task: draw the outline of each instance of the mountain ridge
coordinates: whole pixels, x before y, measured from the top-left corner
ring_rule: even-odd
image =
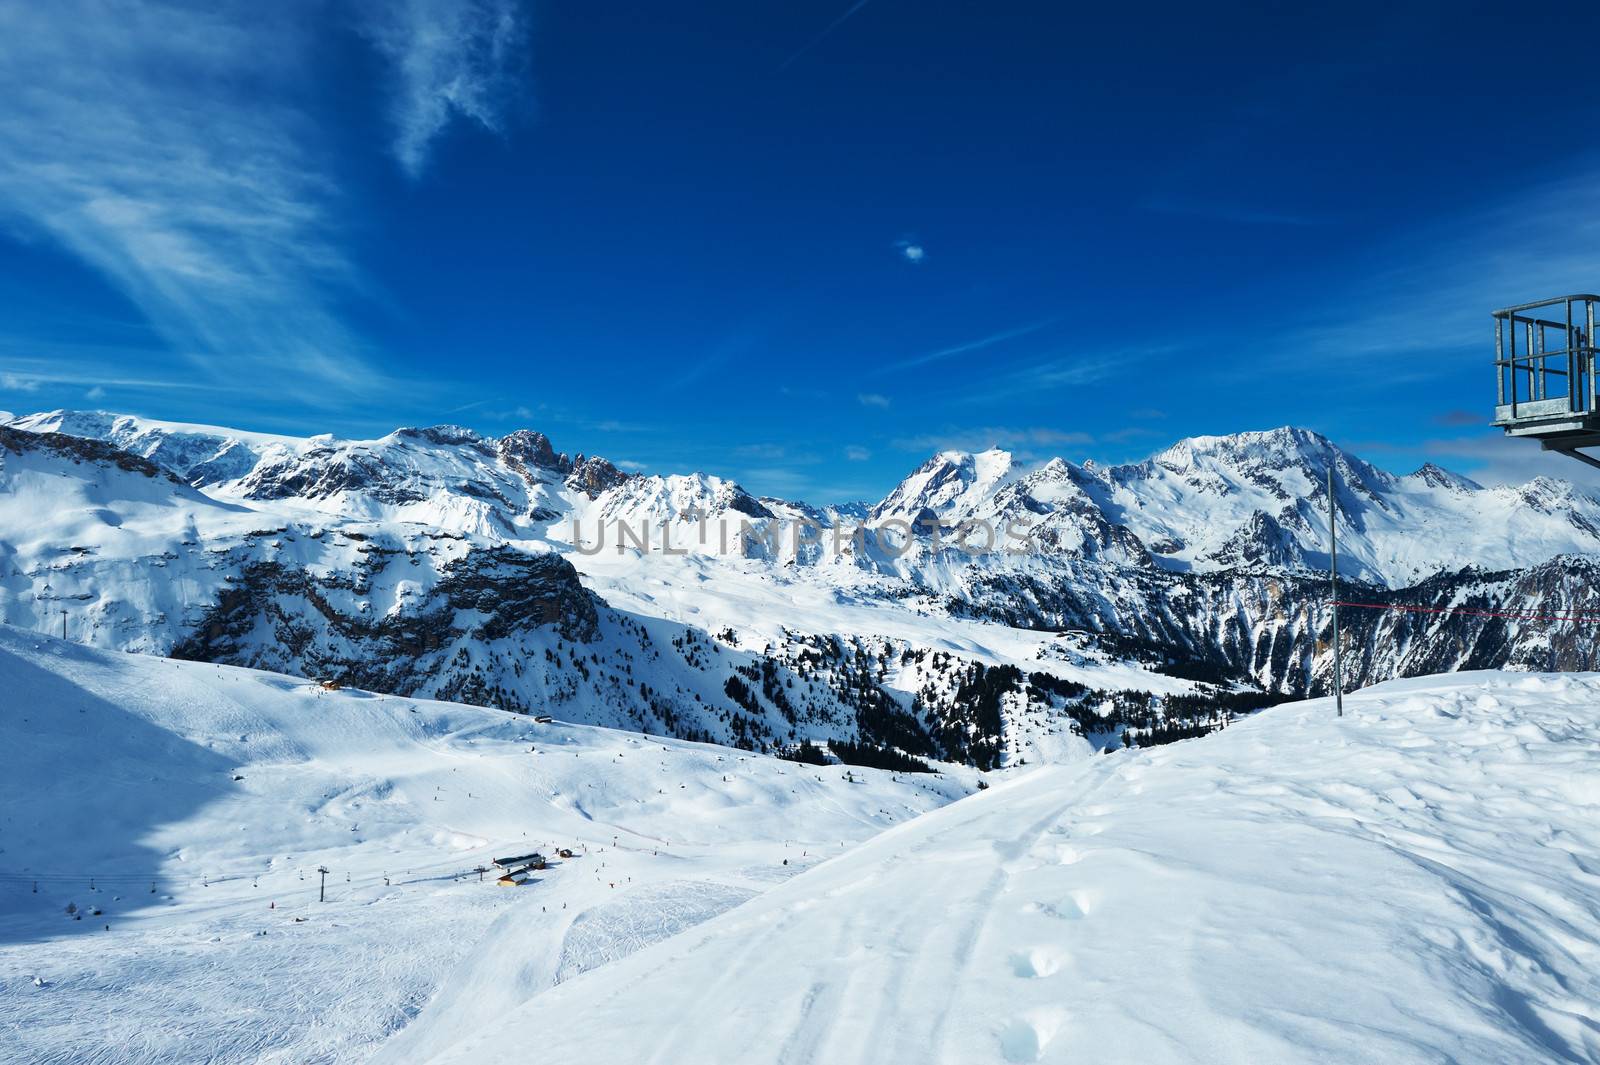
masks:
[[[1241,700],[1326,691],[1333,674],[1327,638],[1326,471],[1334,470],[1344,594],[1385,608],[1348,619],[1344,631],[1364,649],[1346,664],[1350,683],[1463,667],[1594,668],[1597,642],[1574,628],[1459,614],[1462,609],[1544,616],[1600,610],[1590,572],[1600,549],[1600,500],[1554,478],[1486,488],[1433,465],[1401,477],[1375,467],[1308,430],[1289,428],[1181,441],[1136,464],[1019,463],[1005,451],[935,453],[877,504],[830,508],[754,495],[715,474],[629,474],[597,457],[570,456],[533,429],[490,438],[458,425],[400,429],[372,441],[271,437],[107,414],[49,412],[13,419],[0,449],[0,620],[108,647],[238,664],[522,711],[555,707],[582,720],[770,749],[830,737],[987,766],[1058,751],[1069,734],[1100,743],[1217,723]]]

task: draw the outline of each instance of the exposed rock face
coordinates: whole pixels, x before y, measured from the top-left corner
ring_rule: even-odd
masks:
[[[611,462],[599,457],[584,458],[581,454],[568,472],[565,483],[570,488],[594,500],[604,493],[625,483],[631,476],[619,470]]]
[[[525,697],[501,683],[523,651],[548,645],[550,632],[571,643],[588,643],[599,636],[597,605],[569,563],[556,555],[533,555],[503,547],[471,551],[442,567],[436,582],[402,608],[379,613],[370,608],[373,585],[390,566],[401,568],[414,560],[394,548],[377,546],[347,572],[322,573],[277,561],[247,561],[187,637],[173,648],[173,657],[226,663],[327,678],[372,690],[483,702],[526,710]]]
[[[43,629],[67,611],[86,638],[105,645],[330,677],[376,690],[464,699],[517,709],[558,707],[580,719],[758,746],[823,734],[990,765],[1027,714],[1066,715],[1093,732],[1092,706],[1115,705],[1116,721],[1158,733],[1168,712],[1137,691],[1089,694],[1001,669],[880,632],[788,632],[738,651],[688,587],[668,586],[688,571],[738,588],[738,615],[762,602],[780,619],[794,594],[885,612],[886,632],[918,628],[901,622],[946,614],[1081,639],[1087,652],[1193,678],[1296,694],[1327,691],[1331,675],[1325,545],[1330,467],[1341,536],[1342,597],[1402,611],[1347,609],[1345,685],[1458,668],[1497,667],[1578,670],[1600,667],[1600,499],[1552,478],[1490,489],[1432,465],[1397,478],[1300,429],[1188,439],[1141,463],[1108,467],[1054,460],[1026,469],[1003,451],[938,453],[878,504],[829,508],[752,496],[736,482],[711,475],[629,476],[602,458],[569,457],[531,429],[489,439],[459,425],[403,429],[377,440],[291,439],[93,413],[51,412],[0,426],[0,531],[0,620]],[[582,585],[578,520],[654,530],[649,540],[729,555],[656,571],[646,549],[609,574],[589,568],[594,585],[641,613],[615,611]],[[834,527],[897,521],[914,528],[907,555],[771,546],[763,535],[784,522]],[[942,531],[970,522],[1027,530],[1027,551],[966,554]]]
[[[17,455],[33,452],[57,455],[75,462],[86,462],[110,465],[122,470],[175,483],[182,483],[172,473],[151,460],[143,458],[101,441],[52,433],[37,433],[0,425],[0,446]]]
[[[565,453],[557,453],[546,435],[533,430],[517,430],[501,438],[498,443],[499,456],[507,465],[521,472],[531,470],[545,471],[564,476],[572,471],[573,463]]]
[[[156,463],[191,485],[208,485],[241,478],[257,465],[263,453],[270,450],[287,450],[294,443],[287,438],[276,438],[259,434],[235,434],[209,427],[177,427],[99,411],[52,411],[19,418],[12,426],[24,430],[99,440]]]
[[[1306,559],[1297,542],[1274,517],[1260,510],[1253,512],[1247,523],[1236,531],[1225,544],[1210,556],[1209,560],[1227,568],[1248,570],[1304,568]]]

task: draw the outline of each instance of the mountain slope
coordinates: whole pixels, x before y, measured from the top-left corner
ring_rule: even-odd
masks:
[[[905,777],[870,769],[804,766],[723,748],[527,718],[495,710],[337,690],[270,673],[100,651],[0,625],[0,946],[0,1060],[8,1062],[226,1063],[363,1061],[400,1032],[403,1062],[440,1048],[406,1029],[418,1014],[479,1026],[560,980],[618,958],[750,898],[845,845],[970,792],[973,773]],[[553,859],[528,887],[507,891],[474,871],[494,859],[538,849]],[[463,1000],[448,992],[460,966],[486,978]],[[326,902],[319,902],[319,867],[329,868]]]
[[[1600,551],[1600,500],[1556,480],[1487,489],[1434,466],[1396,477],[1301,429],[1185,440],[1141,463],[1109,468],[1054,459],[1031,467],[1002,451],[938,453],[874,507],[829,508],[752,496],[735,482],[709,474],[628,476],[601,458],[570,457],[531,429],[493,439],[459,426],[402,429],[376,440],[293,439],[93,413],[53,412],[16,420],[0,467],[0,619],[108,647],[249,665],[412,694],[558,713],[593,722],[768,749],[810,738],[862,742],[988,768],[1052,751],[1065,757],[1134,729],[1148,739],[1211,726],[1274,696],[1326,692],[1333,678],[1326,605],[1326,471],[1333,469],[1345,565],[1341,595],[1411,612],[1356,614],[1347,682],[1462,668],[1585,669],[1600,663],[1600,643],[1567,614],[1597,611],[1585,561]]]
[[[1342,720],[1327,701],[1285,706],[1195,742],[1037,770],[982,795],[893,830],[741,907],[664,943],[553,989],[487,1032],[455,1031],[462,1043],[434,1060],[440,1065],[480,1060],[491,1048],[536,1043],[553,1058],[597,1062],[736,1060],[743,1062],[1116,1061],[1163,1062],[1538,1062],[1600,1060],[1600,868],[1593,808],[1600,800],[1600,727],[1590,710],[1600,696],[1600,677],[1478,674],[1387,684],[1348,698]]]

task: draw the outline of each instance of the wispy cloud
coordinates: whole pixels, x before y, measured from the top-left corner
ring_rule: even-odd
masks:
[[[247,389],[245,384],[181,376],[127,374],[112,358],[73,358],[70,350],[52,358],[18,355],[5,344],[0,344],[0,357],[10,369],[3,378],[18,383],[20,391],[33,391],[50,386],[65,386],[75,388],[111,387],[139,392],[160,393],[176,391],[202,393],[238,393]]]
[[[734,454],[740,457],[772,462],[787,459],[789,452],[785,446],[771,443],[756,443],[740,445],[734,448]]]
[[[880,368],[880,374],[917,367],[984,350],[1036,333],[1055,323],[1056,319],[1050,318],[990,334],[985,336],[890,363]]]
[[[353,386],[365,369],[357,340],[339,321],[325,292],[350,287],[354,271],[336,246],[331,184],[307,156],[298,134],[306,119],[289,104],[280,73],[307,47],[291,16],[249,16],[241,9],[79,0],[75,3],[11,6],[0,20],[0,61],[14,90],[0,116],[0,207],[28,232],[49,237],[102,273],[133,302],[172,348],[198,359],[226,356],[231,373],[250,363],[272,368],[286,391],[301,383],[308,396],[329,385]]]
[[[865,7],[870,0],[857,0],[850,7],[826,26],[823,30],[807,43],[793,53],[780,64],[776,71],[782,72],[804,55],[821,43],[843,24]]]
[[[1234,202],[1201,200],[1187,197],[1153,197],[1142,205],[1146,210],[1167,215],[1192,217],[1234,224],[1303,227],[1327,225],[1337,221],[1332,217]]]
[[[977,375],[966,380],[952,398],[961,404],[989,403],[1029,396],[1040,396],[1063,389],[1091,384],[1116,375],[1130,373],[1134,364],[1171,353],[1176,346],[1153,345],[1126,350],[1097,349],[1083,355],[1052,357],[1014,367],[992,375]]]
[[[381,390],[386,383],[360,337],[345,323],[342,304],[363,293],[363,278],[344,252],[341,219],[347,210],[336,189],[328,141],[304,106],[313,53],[311,4],[149,2],[131,5],[105,0],[66,0],[0,8],[0,76],[10,89],[0,116],[0,216],[19,236],[52,241],[97,271],[133,304],[172,352],[218,384],[269,383],[285,399],[324,408]],[[466,30],[460,13],[431,28],[425,17],[431,6],[413,2],[385,40],[420,37],[419,54],[443,51]],[[479,98],[466,74],[454,79],[458,113],[473,115]],[[422,121],[409,141],[419,152],[438,129]]]
[[[994,447],[1015,451],[1020,458],[1033,458],[1045,449],[1089,445],[1096,439],[1091,434],[1043,427],[983,427],[979,428],[958,428],[894,439],[891,443],[897,450],[920,453],[948,450],[979,451]]]
[[[1508,438],[1497,432],[1469,436],[1426,440],[1416,449],[1443,467],[1462,466],[1468,475],[1483,484],[1519,485],[1540,476],[1569,481],[1592,491],[1600,488],[1600,471],[1570,459],[1559,458],[1541,450],[1535,442]]]
[[[30,392],[37,391],[41,383],[37,378],[26,377],[12,373],[0,374],[0,390],[12,392]]]
[[[844,448],[844,456],[847,461],[856,462],[864,462],[870,460],[871,456],[871,451],[867,448],[855,445],[849,445]]]
[[[1570,292],[1578,279],[1600,274],[1600,183],[1594,171],[1526,191],[1490,207],[1412,232],[1382,247],[1361,283],[1330,293],[1318,319],[1301,323],[1274,345],[1279,366],[1325,372],[1328,359],[1351,363],[1383,358],[1389,376],[1410,371],[1418,380],[1456,369],[1464,352],[1477,351],[1487,378],[1493,331],[1489,313],[1497,308]],[[1259,372],[1260,363],[1252,363],[1248,372]]]
[[[395,127],[393,152],[406,172],[415,179],[425,169],[431,144],[457,116],[493,132],[501,132],[509,110],[525,98],[527,26],[517,0],[403,0],[397,3],[371,3],[366,29],[379,50],[391,61],[398,84],[391,110]]]
[[[861,393],[857,395],[858,402],[863,406],[884,409],[891,407],[891,401],[887,396],[877,393]]]
[[[904,259],[914,264],[919,264],[924,261],[926,254],[925,247],[919,242],[908,238],[904,238],[895,242],[895,247]]]

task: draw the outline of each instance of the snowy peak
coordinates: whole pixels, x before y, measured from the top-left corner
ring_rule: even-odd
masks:
[[[327,435],[296,438],[96,412],[54,411],[16,418],[10,424],[22,430],[99,441],[152,461],[187,482],[239,500],[304,504],[331,513],[350,513],[365,519],[389,517],[497,537],[537,535],[542,524],[560,518],[569,508],[565,492],[591,500],[631,478],[603,458],[557,452],[546,434],[525,428],[496,439],[455,424],[400,428],[376,440],[346,440]]]
[[[192,485],[212,485],[245,477],[268,453],[287,454],[304,447],[304,442],[290,437],[245,432],[213,426],[157,421],[133,416],[96,411],[57,410],[19,417],[10,423],[19,429],[101,441],[156,463]]]
[[[51,433],[38,433],[10,426],[0,426],[0,447],[17,456],[39,456],[77,464],[88,463],[106,468],[111,467],[150,479],[176,482],[177,478],[157,463],[101,441]]]
[[[500,457],[507,465],[520,470],[528,468],[547,471],[563,476],[571,472],[573,464],[565,453],[557,453],[546,435],[540,432],[525,429],[515,431],[499,439],[498,450]]]
[[[96,412],[52,411],[11,420],[16,429],[95,441],[166,470],[222,500],[358,520],[394,520],[500,540],[567,541],[555,528],[571,520],[619,521],[656,528],[725,516],[732,528],[785,516],[825,525],[905,521],[922,530],[933,524],[989,523],[996,542],[1012,542],[1006,530],[1027,526],[1038,554],[1069,560],[1182,571],[1315,569],[1325,565],[1329,469],[1350,576],[1395,587],[1468,565],[1505,569],[1537,564],[1560,554],[1600,552],[1600,500],[1562,481],[1540,477],[1520,487],[1486,488],[1430,463],[1404,478],[1380,470],[1313,431],[1290,427],[1182,440],[1142,462],[1106,467],[1054,459],[1029,467],[1003,449],[935,453],[871,509],[827,510],[799,502],[764,504],[733,481],[707,474],[647,477],[630,476],[602,458],[561,453],[543,433],[522,429],[496,439],[459,425],[402,428],[376,440],[302,439]],[[904,575],[927,559],[915,551],[898,570]],[[1032,563],[1012,557],[1007,569]]]
[[[627,482],[632,475],[622,471],[606,459],[596,456],[587,458],[580,454],[567,475],[565,482],[566,486],[592,500],[598,498],[602,494]]]
[[[632,477],[602,493],[591,510],[591,517],[607,522],[622,522],[634,527],[641,525],[654,528],[676,523],[699,523],[702,519],[741,518],[760,520],[774,518],[774,513],[734,481],[706,474]]]
[[[452,424],[441,424],[435,426],[420,428],[399,428],[390,435],[395,438],[417,440],[439,445],[485,445],[486,439],[472,429]]]
[[[1462,475],[1444,469],[1431,462],[1427,462],[1407,477],[1427,486],[1465,494],[1484,491],[1483,486]]]
[[[1396,479],[1335,445],[1330,439],[1309,430],[1283,426],[1275,430],[1246,432],[1224,436],[1203,436],[1184,439],[1142,463],[1109,468],[1107,475],[1111,481],[1124,484],[1161,478],[1176,478],[1198,491],[1224,495],[1242,490],[1261,489],[1283,503],[1296,496],[1316,496],[1324,482],[1330,465],[1341,485],[1370,499],[1396,484]]]
[[[952,450],[937,453],[897,486],[872,512],[871,519],[878,520],[893,517],[914,519],[926,512],[942,517],[971,510],[983,500],[991,496],[1013,476],[1015,468],[1013,457],[1009,452],[997,448],[977,453]]]

